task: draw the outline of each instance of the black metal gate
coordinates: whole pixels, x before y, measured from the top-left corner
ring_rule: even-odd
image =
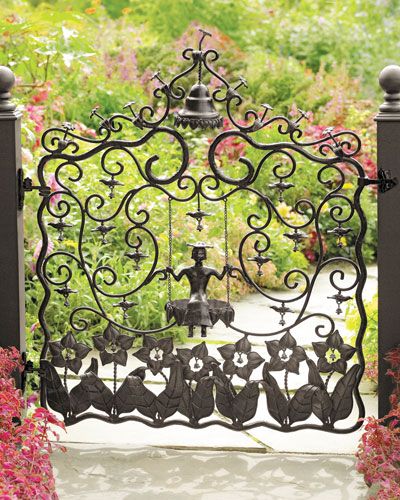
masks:
[[[362,341],[367,322],[361,295],[367,274],[361,251],[367,224],[360,205],[360,195],[368,180],[356,157],[362,144],[354,132],[326,129],[319,140],[302,140],[301,122],[306,113],[293,120],[282,116],[268,117],[271,108],[266,104],[262,113],[249,109],[241,120],[235,117],[243,108],[243,98],[239,92],[245,80],[232,87],[212,66],[219,57],[215,49],[203,50],[202,45],[207,33],[202,32],[198,49],[187,48],[182,54],[189,67],[167,83],[156,72],[154,96],[163,107],[143,106],[136,114],[133,102],[127,105],[127,114],[116,114],[104,119],[97,108],[91,113],[100,120],[98,139],[78,135],[70,123],[46,131],[41,142],[48,154],[42,158],[37,170],[43,198],[37,215],[43,243],[36,270],[45,291],[38,316],[45,335],[41,359],[41,403],[62,414],[68,426],[91,417],[114,423],[135,420],[156,427],[178,424],[199,428],[215,424],[238,430],[261,426],[288,432],[308,428],[346,434],[358,428],[365,412],[358,388],[364,367]],[[262,285],[263,267],[271,260],[270,249],[274,243],[270,228],[275,223],[294,252],[298,251],[307,239],[310,226],[315,232],[318,258],[311,274],[296,268],[286,270],[284,284],[291,296],[279,297]],[[267,324],[262,332],[236,326],[230,292],[232,280],[242,280],[265,298],[265,306],[276,310],[276,325]],[[155,284],[166,288],[164,323],[145,331],[134,326],[136,312],[149,306],[141,301],[142,292]],[[195,340],[192,349],[175,347],[169,329],[186,328],[191,337],[199,327],[202,337],[219,320],[229,327],[233,340],[212,352],[212,342]],[[282,215],[278,206],[295,183],[299,160],[308,173],[308,192],[317,183],[327,191],[320,201],[300,198],[293,207],[297,220]],[[341,305],[353,299],[361,318],[356,344],[346,343],[329,311],[341,312]],[[224,130],[209,140],[207,168],[199,169],[193,162],[197,136],[192,130],[216,129],[224,124]],[[332,293],[322,311],[306,313],[318,278],[328,268]],[[209,245],[199,240],[205,225],[216,228],[215,243],[224,259],[224,267],[218,270],[204,265]],[[222,164],[219,153],[228,140],[246,145],[246,154],[228,164]],[[58,331],[56,308],[68,307],[72,296],[80,305],[71,308],[68,330]],[[191,254],[174,259],[176,245],[189,242],[195,263],[176,272],[182,258],[187,263]],[[207,287],[216,278],[225,284],[226,298],[210,298]],[[243,221],[233,218],[228,206],[235,196],[244,200]],[[174,152],[164,160],[158,153],[160,136],[169,139]],[[182,205],[186,211],[186,231],[178,236],[174,229]],[[231,227],[243,222],[245,229],[239,245],[230,239]],[[281,140],[263,144],[261,137],[264,128],[274,128]],[[116,257],[110,254],[115,237],[125,241],[127,251]],[[355,220],[358,230],[352,249],[342,245]],[[98,186],[85,184],[85,174],[99,167]],[[119,259],[132,262],[130,276],[119,276]],[[197,81],[188,93],[177,81],[189,78],[195,72]],[[182,279],[190,284],[189,297],[183,297],[174,283]],[[309,324],[307,345],[299,345],[297,330]],[[48,173],[53,167],[59,190],[48,191]],[[155,218],[165,221],[165,234],[156,234],[152,227]],[[205,82],[210,76],[221,85],[210,95]],[[49,247],[49,234],[66,245],[55,250]],[[74,275],[85,281],[87,289],[74,289]],[[267,186],[259,181],[266,169],[274,179]],[[153,208],[136,202],[142,195],[156,203]],[[184,105],[171,122],[173,105],[184,101]],[[93,236],[98,237],[97,256],[91,254]],[[330,224],[321,226],[321,214],[328,211]],[[324,240],[338,251],[330,258]],[[352,191],[343,187],[350,178],[355,186]],[[214,107],[224,108],[224,119]],[[96,335],[87,334],[96,325]]]

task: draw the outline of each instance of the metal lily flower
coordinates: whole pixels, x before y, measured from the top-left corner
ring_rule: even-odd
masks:
[[[246,336],[245,336],[234,344],[227,344],[218,348],[218,350],[225,361],[224,360],[223,369],[224,373],[228,375],[236,375],[245,380],[248,380],[253,370],[263,363],[264,359],[256,352],[251,350],[251,345]]]
[[[266,341],[267,350],[271,357],[270,361],[266,364],[269,371],[276,371],[285,370],[299,375],[299,367],[301,362],[307,359],[306,353],[303,347],[297,345],[296,341],[289,331],[284,334],[284,336],[279,340]]]
[[[51,362],[54,366],[62,368],[66,367],[77,375],[82,365],[82,358],[83,360],[92,349],[85,344],[77,342],[72,332],[68,332],[60,341],[53,341],[49,342],[49,349],[52,356]]]
[[[127,352],[133,345],[134,338],[128,335],[120,334],[110,323],[105,330],[102,335],[93,336],[93,344],[100,353],[100,358],[103,365],[113,362],[120,365],[125,366],[127,362]],[[111,353],[106,349],[110,347]]]
[[[217,365],[221,364],[216,359],[208,355],[208,350],[205,342],[202,342],[191,349],[185,348],[177,349],[177,356],[184,365],[184,377],[189,380],[194,380],[197,382],[203,377],[209,375],[213,364]]]
[[[151,336],[145,335],[143,341],[143,347],[133,354],[136,357],[147,364],[153,375],[155,375],[160,372],[162,368],[171,366],[176,357],[172,354],[173,348],[172,337],[162,338],[158,340]]]
[[[347,369],[347,362],[353,356],[357,349],[345,343],[337,330],[327,338],[326,342],[312,342],[313,348],[318,358],[317,366],[319,371],[323,373],[326,373],[335,371],[342,374],[345,374]]]

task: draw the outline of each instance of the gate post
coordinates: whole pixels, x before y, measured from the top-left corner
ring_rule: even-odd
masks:
[[[399,342],[400,338],[400,193],[398,187],[390,191],[383,193],[378,191],[378,362],[378,415],[382,418],[390,409],[389,396],[393,389],[392,383],[386,373],[388,366],[384,359],[385,354]],[[384,102],[379,108],[379,112],[375,119],[377,123],[377,161],[380,172],[390,170],[393,177],[400,179],[400,66],[391,65],[384,68],[378,77],[381,88],[385,91]]]
[[[0,234],[1,238],[0,245],[0,347],[16,346],[21,353],[25,352],[24,253],[23,222],[23,215],[22,210],[19,206],[19,190],[22,177],[21,148],[21,114],[10,100],[11,96],[10,92],[15,82],[15,76],[9,68],[0,65]]]

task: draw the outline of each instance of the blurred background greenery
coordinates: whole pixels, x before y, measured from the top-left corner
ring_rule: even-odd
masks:
[[[249,80],[245,105],[267,103],[274,107],[274,113],[295,116],[298,108],[309,111],[311,117],[304,132],[311,137],[318,137],[326,126],[355,130],[363,139],[363,150],[359,158],[369,175],[375,175],[375,129],[373,119],[382,96],[377,84],[377,74],[387,64],[399,61],[400,2],[393,0],[318,1],[314,0],[234,0],[60,0],[41,2],[37,0],[0,0],[0,64],[10,66],[18,76],[14,95],[24,110],[23,133],[24,167],[33,177],[38,159],[42,154],[39,137],[48,126],[67,121],[74,122],[80,133],[93,137],[96,123],[89,119],[90,109],[99,103],[104,117],[119,111],[126,102],[135,100],[138,106],[153,102],[152,85],[149,80],[154,71],[159,69],[166,80],[184,67],[179,53],[187,46],[193,46],[197,39],[196,29],[201,26],[214,34],[209,44],[222,52],[218,69],[229,81],[236,81],[241,74]],[[282,231],[271,226],[277,245],[271,249],[273,262],[267,267],[262,284],[272,288],[281,286],[283,273],[292,267],[307,269],[316,259],[316,239],[310,228],[309,239],[298,253],[291,252],[290,245],[282,245]],[[29,196],[26,210],[27,324],[33,336],[38,335],[37,309],[41,293],[35,273],[35,260],[41,245],[35,218],[37,198]],[[163,322],[163,305],[166,299],[165,287],[158,284],[156,293],[144,293],[138,300],[147,306],[129,314],[128,324],[142,328],[154,327]],[[324,190],[323,186],[309,185],[310,173],[300,161],[295,188],[290,191],[279,209],[289,217],[299,217],[292,208],[297,199],[307,196],[318,199]],[[366,262],[373,263],[376,256],[376,193],[371,190],[364,195],[363,204],[369,224],[364,251]],[[59,298],[50,305],[48,316],[60,330],[68,329],[68,314]],[[113,263],[129,282],[134,274],[123,262],[123,240],[111,240],[114,251]],[[165,209],[157,204],[159,226],[152,227],[158,238],[165,241]],[[229,161],[250,153],[233,142],[230,150],[223,153]],[[97,264],[104,259],[99,241],[94,238],[90,241],[92,258]],[[238,244],[244,228],[237,223],[231,233],[232,245]],[[232,218],[243,212],[244,198],[240,198],[230,208]],[[89,179],[82,188],[82,197],[89,194],[95,174],[88,170]],[[178,261],[187,259],[183,240],[175,249]],[[215,265],[223,266],[223,247],[217,242]],[[350,255],[357,230],[357,220],[346,243]],[[239,282],[234,285],[234,294],[240,295],[249,291],[245,284]],[[63,245],[75,249],[74,232],[72,228]],[[195,141],[206,149],[209,140],[194,135],[188,139]],[[178,236],[184,231],[184,220],[177,217],[175,231]],[[259,182],[265,186],[273,177],[266,171]],[[78,277],[72,288],[83,288],[83,277]],[[208,229],[205,236],[217,240],[220,235]],[[351,196],[354,187],[351,177],[345,186]],[[272,129],[263,140],[277,140]],[[55,234],[51,242],[57,250],[60,245]],[[78,298],[71,296],[71,307],[78,305]],[[326,209],[326,229],[329,229],[329,213]],[[99,326],[95,321],[92,332],[97,333]],[[155,148],[168,148],[160,142]]]

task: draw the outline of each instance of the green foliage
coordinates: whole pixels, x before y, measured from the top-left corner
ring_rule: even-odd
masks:
[[[151,75],[160,68],[165,79],[185,66],[175,54],[196,43],[198,25],[213,32],[213,40],[206,43],[223,53],[215,67],[233,82],[242,74],[248,78],[247,104],[257,109],[263,101],[274,106],[274,113],[296,113],[297,106],[314,114],[306,133],[316,138],[319,125],[355,129],[363,137],[364,147],[360,160],[373,173],[375,157],[375,133],[373,118],[380,96],[375,79],[382,66],[396,59],[398,48],[396,34],[400,28],[400,6],[394,1],[376,2],[353,0],[342,2],[276,0],[270,1],[190,0],[66,0],[18,0],[11,2],[0,0],[0,63],[11,66],[19,79],[13,93],[25,110],[23,129],[24,169],[33,178],[38,159],[43,153],[39,146],[39,137],[45,128],[63,121],[76,122],[79,132],[90,136],[98,124],[88,119],[91,108],[100,103],[103,117],[119,111],[126,102],[136,100],[136,107],[153,102]],[[271,288],[281,286],[285,272],[290,268],[306,269],[315,247],[303,248],[304,252],[293,252],[275,216],[269,228],[272,263],[268,263],[258,284]],[[281,216],[297,223],[308,217],[295,209],[296,201],[307,196],[314,202],[326,194],[325,186],[315,181],[318,167],[297,157],[298,165],[294,178],[296,187],[287,191],[279,208]],[[37,197],[26,197],[27,327],[35,324],[42,291],[34,272],[35,248],[40,240],[35,219]],[[166,287],[164,282],[155,281],[134,300],[141,303],[129,312],[128,324],[139,329],[158,327],[163,321]],[[189,263],[187,250],[188,226],[184,207],[174,203],[174,267]],[[376,196],[371,190],[363,195],[362,204],[369,226],[364,247],[365,261],[372,262],[376,256]],[[213,222],[202,234],[215,245],[209,256],[210,263],[221,269],[224,263],[224,250],[221,242],[222,206],[210,205],[204,209],[215,210]],[[231,221],[243,221],[253,213],[265,218],[265,209],[256,197],[242,193],[230,198],[229,215]],[[120,289],[140,277],[124,259],[125,245],[120,237],[110,235],[114,254],[109,262],[121,277]],[[177,149],[159,138],[150,142],[138,157],[140,161],[157,153],[166,160],[155,167],[156,172],[174,168],[178,159]],[[165,202],[161,197],[151,209],[154,222],[152,229],[162,243],[160,266],[166,263]],[[205,150],[212,135],[187,132],[188,138],[198,148],[190,173],[198,176],[204,169]],[[221,157],[227,172],[238,172],[245,167],[237,161],[242,154],[256,165],[261,157],[258,151],[233,146],[235,160],[228,153]],[[86,162],[79,195],[85,197],[99,190],[99,164]],[[61,296],[48,307],[48,319],[62,331],[67,328],[70,309],[64,307]],[[93,267],[105,262],[104,253],[111,245],[102,247],[94,236],[86,242],[85,256]],[[278,204],[278,193],[269,191],[268,184],[277,180],[271,174],[276,158],[263,168],[256,187]],[[230,260],[237,265],[232,248],[237,248],[246,228],[239,222],[230,226]],[[332,237],[325,232],[333,226],[329,213],[332,203],[323,207],[320,220],[325,239],[332,244]],[[77,272],[72,288],[81,290],[88,304],[92,299],[84,274]],[[254,135],[256,139],[271,142],[281,139],[274,130],[265,129]],[[346,241],[350,254],[359,228],[354,216],[348,224],[353,229]],[[347,174],[344,192],[351,197],[356,187],[355,176]],[[232,280],[233,292],[237,297],[250,290],[242,281]],[[128,171],[123,181],[127,190],[137,182],[137,171]],[[71,228],[64,243],[73,254],[76,230]],[[212,297],[224,296],[224,287],[218,286],[211,289]],[[102,326],[91,317],[91,333],[99,333]],[[245,257],[253,256],[253,240],[245,246]],[[174,287],[175,296],[186,296],[187,288]],[[114,232],[120,236],[126,227],[123,220]],[[146,193],[138,203],[146,203],[155,193]],[[71,307],[79,306],[77,296],[71,295]],[[56,249],[61,248],[54,233],[51,237]],[[107,308],[112,312],[114,300],[110,299]],[[28,341],[40,334],[35,328]],[[76,209],[71,213],[71,221],[79,215]],[[346,211],[346,204],[340,200],[336,203]],[[336,255],[334,245],[330,245],[330,255]],[[255,274],[255,265],[249,263],[249,269]],[[149,270],[145,263],[141,274]],[[151,249],[147,240],[144,251]]]
[[[373,363],[377,361],[378,343],[378,298],[375,294],[372,299],[365,304],[365,308],[368,322],[363,344],[363,350],[365,357],[366,363]],[[357,308],[354,305],[349,307],[346,313],[346,327],[352,332],[354,332],[354,336],[351,343],[355,343],[360,325],[360,316]]]

